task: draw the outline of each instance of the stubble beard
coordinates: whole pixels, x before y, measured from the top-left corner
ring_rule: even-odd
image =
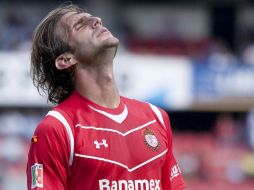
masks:
[[[98,48],[98,52],[99,54],[104,52],[105,53],[112,53],[114,58],[115,56],[118,48],[119,42],[119,40],[115,37],[112,36],[112,37],[105,40],[101,45],[102,46]]]
[[[86,46],[84,46],[80,45],[78,51],[75,51],[75,55],[79,62],[83,62],[87,64],[88,64],[91,62],[93,62],[96,57],[106,55],[112,55],[113,59],[114,58],[117,52],[119,41],[117,38],[113,37],[105,40],[101,45],[93,48],[95,49],[86,49]]]

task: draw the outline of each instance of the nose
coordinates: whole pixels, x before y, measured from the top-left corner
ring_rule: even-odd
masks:
[[[97,17],[91,17],[92,21],[92,27],[95,28],[98,26],[101,26],[102,24],[101,18]]]

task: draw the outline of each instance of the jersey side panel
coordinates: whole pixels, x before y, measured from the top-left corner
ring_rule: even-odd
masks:
[[[172,190],[181,190],[185,188],[185,184],[183,178],[180,168],[177,162],[173,153],[173,147],[172,140],[173,136],[172,135],[172,131],[170,123],[170,120],[167,114],[164,110],[160,109],[160,111],[162,114],[163,120],[164,120],[167,131],[169,143],[169,150],[167,154],[167,159],[163,168],[163,173],[165,174],[163,178],[163,183],[164,183],[166,187],[170,186]]]

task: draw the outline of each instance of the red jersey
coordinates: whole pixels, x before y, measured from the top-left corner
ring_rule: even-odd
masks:
[[[162,110],[153,105],[122,97],[120,105],[115,109],[111,109],[100,106],[82,97],[75,91],[70,97],[50,111],[37,127],[34,134],[28,157],[27,172],[27,181],[28,189],[61,190],[181,190],[185,187],[180,170],[174,157],[172,151],[172,134],[168,117],[166,113]]]

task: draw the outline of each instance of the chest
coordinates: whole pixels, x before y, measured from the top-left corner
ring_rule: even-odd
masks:
[[[84,121],[82,118],[78,120],[75,129],[75,146],[74,155],[79,166],[84,168],[87,171],[100,167],[100,171],[104,171],[101,168],[113,167],[126,172],[131,172],[145,168],[155,167],[162,164],[164,161],[164,155],[168,148],[168,141],[166,131],[155,118],[146,118],[128,117],[126,121],[120,124],[110,121],[98,119],[99,120]]]

